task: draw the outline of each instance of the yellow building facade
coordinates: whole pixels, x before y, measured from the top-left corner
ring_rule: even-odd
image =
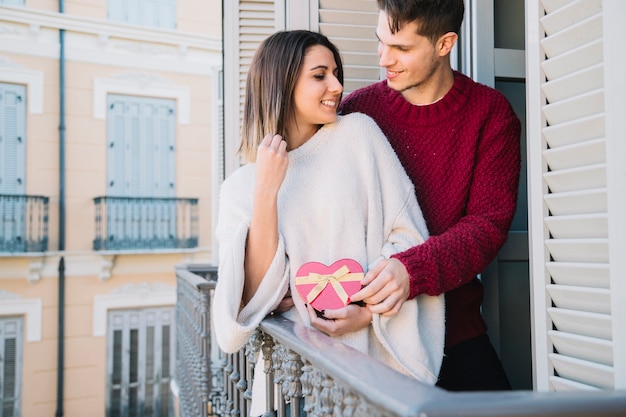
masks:
[[[220,0],[141,0],[133,2],[113,0],[0,0],[0,368],[1,404],[8,416],[84,416],[143,415],[170,415],[175,403],[170,385],[175,362],[174,307],[176,300],[175,264],[212,262],[213,258],[212,215],[220,172],[222,15]]]

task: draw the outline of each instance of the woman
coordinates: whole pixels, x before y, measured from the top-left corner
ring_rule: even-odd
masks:
[[[241,151],[249,163],[236,171],[224,181],[221,191],[217,233],[220,253],[219,278],[214,298],[214,322],[218,344],[225,352],[235,352],[243,346],[262,319],[276,308],[291,290],[295,306],[283,314],[292,320],[309,325],[320,320],[309,303],[297,294],[294,277],[301,265],[314,261],[328,266],[343,258],[355,259],[366,271],[380,260],[424,241],[428,233],[412,185],[387,141],[375,123],[367,116],[360,114],[338,117],[336,112],[343,90],[343,71],[340,56],[335,46],[323,35],[307,31],[287,31],[274,34],[264,41],[257,51],[248,74]],[[384,361],[397,370],[424,382],[434,384],[443,354],[444,319],[443,298],[424,296],[404,303],[399,313],[391,318],[372,315],[367,308],[360,308],[362,318],[370,326],[336,337],[343,342]]]

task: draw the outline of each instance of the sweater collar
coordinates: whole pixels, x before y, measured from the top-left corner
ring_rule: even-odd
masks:
[[[387,82],[383,80],[385,91],[390,97],[391,104],[394,109],[413,123],[420,124],[434,124],[442,122],[446,120],[452,115],[456,114],[458,110],[464,106],[471,95],[470,93],[471,85],[471,79],[458,71],[454,71],[454,83],[449,91],[439,100],[433,103],[426,105],[414,105],[410,103],[398,92],[388,87]]]
[[[292,162],[298,160],[304,156],[308,155],[326,141],[329,135],[335,128],[341,117],[339,115],[337,121],[324,125],[308,140],[303,144],[297,148],[288,152],[289,160]]]

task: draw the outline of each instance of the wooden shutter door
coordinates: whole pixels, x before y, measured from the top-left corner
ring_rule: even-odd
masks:
[[[607,118],[614,112],[624,112],[624,107],[608,109],[605,105],[605,94],[610,85],[606,85],[603,21],[608,16],[603,12],[603,0],[543,0],[537,3],[528,3],[529,39],[538,34],[540,42],[529,45],[529,109],[529,154],[531,178],[531,210],[533,267],[536,386],[541,390],[587,390],[616,388],[616,374],[625,371],[616,369],[614,359],[625,351],[614,343],[614,329],[625,327],[624,318],[615,315],[613,297],[624,297],[611,290],[609,216],[624,216],[623,212],[609,212],[608,205],[610,190],[607,181],[607,143],[624,139],[607,136]]]
[[[25,195],[25,163],[26,119],[25,86],[12,84],[0,84],[0,194],[17,195]],[[2,233],[3,246],[22,252],[26,246],[26,226],[25,222],[26,208],[26,202],[23,198],[13,197],[3,197],[0,201],[0,229]]]
[[[114,196],[143,197],[175,197],[175,133],[176,127],[175,102],[171,100],[113,95],[109,95],[109,102],[107,159],[108,195]]]
[[[21,416],[21,404],[22,380],[21,373],[23,357],[22,351],[23,349],[23,322],[21,318],[11,317],[0,318],[0,389],[0,414],[10,416]]]
[[[0,84],[0,193],[9,194],[24,194],[25,190],[25,119],[26,115],[25,90],[24,85]]]
[[[107,7],[108,19],[117,22],[128,22],[127,4],[125,0],[107,0]]]
[[[110,95],[108,99],[107,134],[107,195],[112,196],[130,196],[132,192],[130,188],[130,178],[125,177],[130,169],[131,157],[130,141],[131,133],[127,127],[126,120],[130,111],[125,98],[121,96]]]
[[[276,9],[280,4],[276,5],[274,0],[250,0],[246,1],[232,1],[224,2],[224,97],[224,126],[225,172],[227,176],[241,164],[236,154],[240,141],[240,133],[244,100],[246,76],[253,56],[260,43],[279,28],[277,22],[280,15]]]
[[[170,399],[169,384],[174,371],[175,354],[173,308],[168,307],[131,310],[112,310],[109,314],[107,365],[108,380],[107,393],[107,415],[125,415],[124,410],[130,415],[161,416],[169,414]]]
[[[319,28],[311,28],[327,36],[338,48],[341,54],[344,66],[344,96],[359,88],[380,80],[380,68],[378,64],[379,60],[377,50],[378,41],[375,34],[378,17],[378,8],[375,0],[346,0],[342,1],[330,0],[319,0],[318,19]]]

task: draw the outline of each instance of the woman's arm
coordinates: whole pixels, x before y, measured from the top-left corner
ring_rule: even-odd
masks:
[[[288,164],[288,156],[285,142],[280,135],[266,135],[257,150],[256,171],[256,182],[254,190],[253,210],[246,244],[244,265],[245,275],[242,303],[247,304],[256,292],[274,257],[278,246],[278,210],[277,203],[279,190],[286,175]]]

